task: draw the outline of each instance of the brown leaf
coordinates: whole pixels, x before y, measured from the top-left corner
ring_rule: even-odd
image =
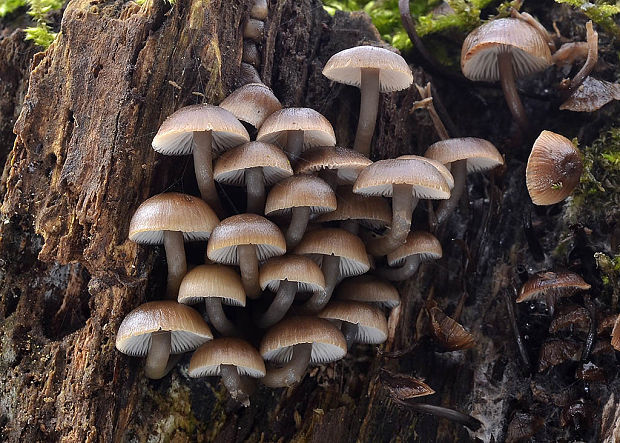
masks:
[[[460,324],[449,317],[437,307],[433,307],[428,310],[432,328],[433,335],[438,342],[446,349],[450,351],[469,349],[475,346],[475,338],[467,331]]]

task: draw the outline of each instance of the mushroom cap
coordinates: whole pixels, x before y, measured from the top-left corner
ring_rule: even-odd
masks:
[[[357,178],[361,170],[373,162],[362,154],[357,151],[351,149],[335,146],[322,146],[305,151],[298,160],[295,173],[298,174],[311,174],[319,171],[323,169],[337,170],[337,175],[339,184],[353,184]]]
[[[238,88],[229,95],[221,102],[219,106],[233,114],[238,119],[246,122],[259,129],[267,117],[282,108],[281,104],[270,88],[263,84],[259,83],[249,83]]]
[[[321,292],[325,290],[325,281],[323,273],[317,264],[309,258],[298,255],[288,255],[280,257],[275,257],[269,260],[261,267],[259,281],[261,289],[265,290],[267,288],[275,293],[279,288],[281,281],[297,282],[298,292]]]
[[[332,146],[336,144],[336,140],[333,128],[329,121],[322,115],[313,109],[307,108],[285,108],[271,114],[265,121],[261,127],[257,136],[258,141],[277,144],[281,146],[285,146],[287,142],[287,135],[288,131],[304,130],[304,135],[303,150],[316,146]]]
[[[385,342],[388,334],[388,330],[386,318],[380,308],[365,303],[352,301],[332,301],[317,315],[321,318],[332,320],[338,320],[358,325],[358,331],[353,340],[358,343],[379,344]]]
[[[368,303],[374,303],[382,307],[386,307],[392,309],[400,304],[400,298],[398,292],[394,286],[385,280],[376,277],[371,275],[362,275],[344,281],[336,288],[336,295],[338,300],[363,302]]]
[[[397,266],[403,263],[406,258],[413,255],[418,255],[421,260],[425,260],[438,259],[442,257],[442,248],[438,239],[431,233],[424,231],[415,231],[408,234],[406,242],[395,250],[387,255],[387,261],[390,266]]]
[[[392,218],[392,211],[387,201],[381,197],[366,197],[358,194],[354,194],[351,186],[342,186],[337,189],[337,206],[335,211],[329,212],[322,215],[316,220],[321,223],[325,222],[349,220],[356,220],[361,224],[371,229],[380,229],[391,224]]]
[[[393,192],[393,185],[399,184],[412,186],[412,195],[422,199],[448,199],[450,195],[450,189],[446,181],[438,170],[427,162],[408,159],[389,159],[375,162],[361,171],[353,187],[353,192],[357,194],[382,196],[391,197]]]
[[[408,88],[413,83],[413,75],[406,61],[398,54],[387,49],[371,46],[358,46],[341,51],[333,55],[326,64],[322,73],[332,81],[360,87],[361,83],[361,69],[379,69],[380,92],[386,92],[396,91]]]
[[[345,230],[337,228],[321,228],[316,230],[307,232],[295,249],[295,254],[303,254],[307,255],[321,266],[324,255],[332,255],[340,257],[339,271],[341,277],[364,274],[370,269],[370,264],[365,247],[361,239]]]
[[[239,374],[255,378],[260,378],[264,376],[266,372],[264,361],[256,349],[246,341],[238,338],[227,337],[216,339],[206,343],[199,347],[192,355],[189,366],[189,375],[194,378],[212,376],[219,376],[221,372],[221,365],[231,365],[236,367]]]
[[[151,332],[171,331],[171,354],[177,354],[186,352],[196,348],[205,342],[213,338],[211,331],[200,314],[192,308],[173,301],[156,301],[143,304],[133,310],[125,317],[120,326],[116,338],[116,348],[121,352],[128,355],[141,357],[147,355],[151,342]]]
[[[448,164],[460,160],[467,160],[467,169],[468,173],[488,170],[504,164],[504,160],[502,156],[494,145],[488,141],[484,139],[469,137],[463,138],[455,138],[439,141],[431,145],[427,150],[424,155],[443,164]]]
[[[212,131],[212,150],[216,153],[241,144],[250,140],[247,131],[235,116],[223,108],[207,104],[199,104],[184,107],[176,111],[163,122],[153,140],[152,145],[154,150],[166,155],[185,155],[193,152],[193,132]]]
[[[202,200],[193,196],[170,192],[156,195],[146,200],[138,207],[131,220],[129,230],[129,239],[135,242],[143,244],[163,244],[164,238],[164,231],[178,231],[183,232],[184,241],[200,241],[207,240],[219,222],[218,218],[209,205]]]
[[[535,141],[527,163],[526,172],[526,185],[533,203],[537,205],[549,205],[557,203],[567,198],[578,184],[583,170],[583,165],[580,153],[570,140],[558,134],[544,130]]]
[[[189,304],[195,304],[200,302],[204,299],[213,297],[220,298],[222,302],[227,305],[238,306],[246,306],[246,297],[240,276],[231,268],[222,265],[210,264],[197,266],[188,272],[183,279],[180,286],[178,298],[178,303]]]
[[[279,182],[272,188],[267,197],[265,205],[265,214],[271,216],[285,215],[291,212],[292,209],[298,207],[309,207],[311,214],[318,214],[335,210],[337,206],[337,201],[335,193],[329,185],[323,180],[317,177],[306,175],[294,175]]]
[[[591,286],[583,280],[581,276],[572,272],[544,272],[536,275],[528,280],[522,287],[516,302],[518,303],[530,300],[538,299],[548,294],[559,296],[569,296],[579,290],[588,290]]]
[[[234,148],[222,154],[215,164],[214,171],[214,179],[219,182],[231,185],[241,186],[245,186],[245,170],[252,168],[258,167],[262,168],[264,177],[265,184],[268,186],[294,174],[287,156],[281,149],[274,145],[253,141]]]
[[[429,163],[439,171],[445,180],[451,191],[454,187],[454,179],[449,169],[442,163],[436,160],[422,156],[408,154],[397,157],[398,159],[411,160],[417,160]]]
[[[431,307],[428,311],[431,325],[431,329],[435,338],[446,350],[451,351],[469,349],[475,346],[475,340],[472,334],[465,329],[461,324],[445,314],[442,310],[437,307]]]
[[[272,360],[279,363],[284,363],[291,359],[294,345],[305,343],[312,343],[312,348],[310,362],[317,364],[327,363],[341,359],[346,355],[347,347],[344,337],[338,328],[327,320],[316,317],[304,316],[286,318],[270,328],[264,336],[260,345],[260,353],[264,360]]]
[[[463,44],[461,54],[461,68],[464,76],[471,80],[478,81],[496,81],[500,80],[498,61],[498,53],[505,51],[512,51],[514,75],[518,78],[544,70],[552,64],[551,54],[546,41],[538,31],[525,21],[514,18],[503,18],[487,22],[474,30],[467,36]]]
[[[207,255],[209,259],[219,263],[237,265],[239,261],[237,246],[242,245],[256,245],[258,259],[262,261],[277,255],[283,255],[286,251],[286,243],[283,235],[277,226],[272,222],[261,216],[254,214],[241,214],[224,219],[213,231],[207,247]]]

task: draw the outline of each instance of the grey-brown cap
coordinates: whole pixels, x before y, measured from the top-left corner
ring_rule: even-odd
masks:
[[[378,307],[360,302],[350,301],[332,301],[317,315],[321,318],[332,320],[338,320],[358,325],[357,333],[353,340],[358,343],[379,344],[385,342],[388,334],[386,318],[383,313]]]
[[[334,81],[359,87],[361,83],[361,69],[379,69],[380,92],[390,92],[408,88],[414,80],[411,70],[405,60],[399,55],[387,49],[371,46],[358,46],[341,51],[333,55],[326,64],[323,70],[323,75]]]
[[[271,114],[265,121],[261,127],[257,136],[258,141],[277,144],[280,146],[285,146],[287,141],[287,132],[300,130],[304,131],[303,150],[316,146],[332,146],[336,144],[335,134],[331,125],[327,119],[315,110],[308,108],[285,108]]]
[[[433,166],[439,171],[446,181],[451,191],[454,187],[454,178],[451,173],[449,169],[442,163],[436,160],[421,156],[408,154],[397,157],[397,159],[403,159],[416,160],[426,162]]]
[[[287,215],[294,207],[309,207],[311,214],[319,214],[335,210],[337,203],[335,193],[325,181],[317,177],[306,175],[294,175],[279,182],[272,188],[267,197],[265,207],[265,214],[270,216]]]
[[[323,273],[317,264],[309,258],[299,255],[287,255],[279,257],[275,257],[269,260],[261,266],[259,283],[262,290],[268,289],[275,292],[279,289],[280,283],[282,281],[296,282],[298,287],[297,292],[320,292],[325,290],[325,281]]]
[[[234,306],[245,306],[246,302],[246,297],[240,276],[231,268],[221,265],[211,264],[197,266],[188,272],[183,279],[179,291],[178,302],[185,304],[194,304],[198,303],[206,298],[216,297],[222,299],[222,303]]]
[[[488,141],[483,139],[470,137],[464,138],[454,138],[445,140],[441,140],[431,145],[424,154],[425,157],[435,160],[443,164],[448,164],[460,160],[467,160],[467,173],[489,170],[505,163],[502,156],[494,145]]]
[[[397,266],[403,263],[406,258],[413,255],[417,255],[422,260],[438,259],[442,257],[442,248],[438,239],[431,233],[423,231],[416,231],[408,233],[406,243],[387,255],[387,261],[390,266]]]
[[[235,115],[237,119],[247,122],[256,128],[259,129],[268,116],[283,108],[281,104],[270,88],[263,84],[259,83],[251,83],[240,87],[234,91],[220,103],[220,107]]]
[[[223,108],[206,104],[198,104],[184,107],[178,110],[167,118],[162,124],[153,140],[152,145],[154,150],[166,155],[185,155],[193,152],[193,132],[211,131],[213,137],[212,150],[217,153],[250,140],[249,136],[246,130],[235,116]]]
[[[283,255],[286,251],[286,243],[283,235],[277,226],[272,222],[258,215],[252,214],[240,214],[225,219],[214,229],[207,247],[207,255],[209,259],[219,263],[237,265],[239,261],[237,246],[242,245],[256,245],[258,259],[262,261],[277,255]]]
[[[337,203],[336,210],[321,215],[317,220],[319,222],[324,222],[353,220],[371,229],[380,229],[390,224],[392,220],[392,211],[387,201],[383,197],[363,196],[353,193],[351,186],[341,186],[336,189]]]
[[[219,220],[213,210],[201,199],[188,195],[176,193],[163,193],[152,197],[143,202],[138,208],[131,219],[129,230],[129,239],[138,243],[149,244],[163,244],[164,231],[178,231],[183,232],[184,241],[200,241],[208,239],[212,231],[219,222]]]
[[[244,340],[238,338],[226,337],[216,339],[202,345],[192,355],[189,366],[189,375],[194,378],[212,376],[219,376],[221,372],[221,365],[228,365],[235,366],[239,374],[255,378],[260,378],[264,376],[266,372],[264,361],[256,349]]]
[[[584,281],[582,277],[575,273],[571,272],[544,272],[536,275],[528,280],[522,287],[516,302],[518,303],[541,298],[549,294],[556,296],[569,296],[577,291],[590,289],[590,285]]]
[[[321,146],[305,151],[298,161],[295,174],[309,174],[320,171],[323,169],[335,170],[336,172],[339,184],[353,184],[357,178],[361,170],[373,162],[362,154],[354,150],[337,146]]]
[[[398,292],[394,286],[387,281],[371,275],[363,275],[344,280],[336,289],[336,299],[346,301],[355,301],[375,304],[392,309],[400,304],[400,298]]]
[[[214,173],[214,179],[219,182],[231,185],[241,186],[245,186],[245,170],[252,168],[262,168],[265,184],[269,186],[293,175],[292,169],[287,156],[281,149],[274,145],[253,141],[234,148],[222,154],[215,164]]]
[[[156,301],[146,303],[133,310],[125,317],[120,326],[116,338],[116,348],[122,353],[133,356],[147,356],[151,341],[151,333],[162,331],[171,331],[171,354],[178,354],[192,350],[214,337],[202,317],[196,310],[173,301]]]
[[[316,364],[327,363],[341,359],[346,355],[347,347],[344,337],[338,328],[327,320],[316,317],[305,316],[301,317],[290,317],[281,321],[268,330],[262,339],[259,352],[265,360],[281,363],[290,361],[294,346],[303,343],[312,343],[311,357],[310,362]]]

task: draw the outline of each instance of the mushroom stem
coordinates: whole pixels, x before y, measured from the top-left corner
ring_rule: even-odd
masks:
[[[414,275],[418,268],[421,263],[421,261],[417,255],[413,255],[406,258],[403,266],[396,268],[383,268],[378,270],[377,273],[380,276],[391,281],[403,281],[408,279]]]
[[[290,160],[292,164],[297,161],[303,150],[304,134],[304,130],[295,130],[291,131],[288,131],[287,138],[287,143],[286,150]]]
[[[172,300],[176,300],[177,298],[181,282],[187,271],[187,267],[185,253],[183,238],[183,233],[178,231],[164,231],[164,245],[168,269],[166,299]]]
[[[258,298],[261,292],[259,284],[258,258],[257,256],[256,245],[239,245],[237,249],[239,257],[239,263],[243,286],[246,293],[246,296],[253,299]]]
[[[194,168],[197,182],[201,197],[217,214],[221,218],[225,215],[218,196],[213,177],[212,164],[212,131],[198,131],[193,133],[194,151],[193,149]]]
[[[296,207],[292,209],[292,217],[285,236],[286,238],[287,250],[290,250],[296,246],[301,240],[306,230],[310,214],[310,207]]]
[[[527,132],[529,127],[528,120],[516,87],[513,65],[513,60],[512,53],[507,49],[505,50],[500,50],[498,54],[498,59],[499,73],[502,89],[504,93],[507,104],[515,120],[523,132]]]
[[[171,335],[170,331],[159,331],[151,333],[151,344],[147,356],[145,366],[145,374],[148,378],[155,379],[159,379],[165,376],[171,368],[167,364],[170,356],[171,346]]]
[[[460,424],[474,431],[480,428],[482,424],[479,420],[471,416],[452,409],[447,408],[434,405],[417,403],[414,403],[407,401],[403,403],[411,409],[418,412],[434,415],[434,416],[447,419]]]
[[[387,235],[382,237],[370,240],[368,244],[368,250],[372,255],[377,256],[386,255],[405,243],[406,239],[411,227],[412,214],[418,202],[418,198],[413,196],[412,191],[412,185],[393,185],[392,208],[393,213],[391,229]]]
[[[227,317],[223,310],[221,299],[217,297],[212,297],[208,298],[205,298],[205,306],[207,315],[209,320],[215,329],[221,334],[226,337],[233,336],[239,336],[239,332],[235,326]]]
[[[342,324],[341,329],[346,341],[347,345],[347,349],[351,349],[352,345],[355,343],[355,339],[359,331],[359,324],[350,323],[350,322],[343,321]]]
[[[293,346],[292,359],[280,368],[269,368],[265,376],[261,380],[264,385],[272,388],[292,386],[300,381],[304,374],[310,361],[312,349],[312,343],[304,343]]]
[[[280,282],[279,288],[273,301],[267,310],[256,323],[259,328],[268,328],[281,320],[287,312],[294,300],[297,289],[297,282],[293,282],[286,280]]]
[[[380,69],[376,68],[363,68],[361,71],[361,80],[360,89],[361,93],[360,112],[357,130],[354,145],[354,149],[367,157],[370,157],[371,143],[375,127],[378,110],[380,89],[379,78]]]
[[[324,308],[329,301],[335,287],[338,283],[340,275],[340,257],[333,255],[324,255],[322,260],[321,269],[325,278],[325,291],[315,293],[303,306],[304,310],[311,312],[317,312]]]
[[[247,408],[250,405],[249,398],[255,388],[255,384],[247,377],[240,375],[235,365],[222,364],[220,367],[220,375],[223,383],[233,399],[237,401]]]
[[[598,61],[598,35],[593,28],[592,21],[586,22],[588,52],[586,61],[580,70],[571,81],[569,89],[574,92],[592,71]]]
[[[245,175],[247,194],[247,213],[263,214],[265,205],[265,186],[263,169],[260,167],[256,167],[245,170]]]
[[[451,192],[449,199],[441,201],[435,213],[436,223],[438,225],[431,226],[431,230],[435,231],[437,226],[446,221],[450,214],[452,214],[458,205],[459,200],[463,194],[466,185],[467,167],[467,160],[459,160],[451,163],[451,172],[454,178],[454,187]]]

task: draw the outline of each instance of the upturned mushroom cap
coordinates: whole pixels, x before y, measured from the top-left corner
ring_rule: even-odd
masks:
[[[336,289],[336,299],[344,301],[355,301],[369,303],[374,303],[380,306],[392,309],[400,304],[400,298],[398,292],[394,286],[385,280],[376,277],[371,275],[363,275],[343,281]]]
[[[467,160],[467,173],[489,170],[505,163],[502,156],[494,145],[488,141],[480,138],[467,137],[465,138],[456,138],[438,141],[430,146],[425,153],[425,157],[435,160],[445,165],[460,160]]]
[[[311,174],[319,171],[323,169],[336,170],[339,184],[353,184],[357,178],[361,170],[373,162],[362,154],[357,151],[351,149],[335,146],[323,146],[311,149],[304,152],[298,161],[295,174]]]
[[[249,142],[225,152],[216,162],[214,170],[214,179],[219,182],[231,185],[241,186],[245,185],[245,170],[257,167],[262,167],[265,183],[268,186],[294,175],[287,156],[281,149],[274,145],[260,142]]]
[[[258,141],[277,144],[281,146],[286,145],[287,139],[287,131],[304,130],[304,150],[316,146],[332,146],[336,144],[335,135],[332,126],[326,118],[315,110],[308,108],[285,108],[271,114],[265,121],[261,127],[257,136]]]
[[[363,274],[370,269],[370,265],[365,247],[362,241],[356,236],[342,229],[334,228],[323,228],[307,232],[295,250],[295,254],[303,254],[308,256],[320,265],[324,255],[332,255],[340,257],[339,273],[341,277]]]
[[[286,245],[284,237],[279,229],[275,224],[261,216],[253,214],[240,214],[225,219],[214,229],[207,247],[207,255],[209,259],[219,263],[237,265],[239,261],[237,246],[242,245],[255,245],[259,261],[265,260],[276,255],[283,255],[286,251]]]
[[[399,55],[386,49],[372,46],[359,46],[341,51],[333,55],[326,64],[323,70],[323,75],[336,82],[361,87],[361,70],[367,68],[379,69],[380,92],[390,92],[408,88],[413,83],[413,76],[411,70],[405,60]]]
[[[439,171],[445,180],[451,191],[454,187],[454,178],[451,173],[449,169],[442,163],[436,160],[421,156],[408,154],[397,157],[397,159],[412,160],[416,160],[426,162],[433,166]]]
[[[171,354],[183,353],[194,349],[213,338],[211,331],[201,316],[196,310],[173,301],[156,301],[146,303],[133,310],[125,317],[120,326],[116,338],[116,348],[122,353],[133,356],[145,356],[148,352],[151,340],[151,333],[162,331],[171,331]]]
[[[332,301],[317,316],[330,320],[338,320],[358,325],[357,333],[353,340],[358,343],[379,344],[385,342],[388,334],[386,318],[381,310],[377,307],[360,302],[350,301]]]
[[[186,155],[193,152],[193,132],[212,131],[213,140],[212,149],[217,153],[250,140],[249,136],[246,130],[235,116],[223,108],[206,104],[198,104],[184,107],[178,110],[167,118],[162,124],[152,143],[154,150],[166,155]]]
[[[321,215],[316,221],[323,223],[324,222],[354,220],[371,229],[380,229],[390,224],[392,219],[392,211],[387,201],[381,197],[367,197],[352,193],[352,186],[342,186],[337,189],[337,206],[335,211],[329,212]]]
[[[143,202],[138,208],[131,219],[129,230],[129,239],[135,242],[145,244],[164,244],[164,231],[178,231],[183,232],[184,241],[200,241],[208,239],[219,220],[213,210],[201,199],[188,195],[177,193],[164,193],[152,197]]]
[[[335,210],[337,205],[336,195],[329,185],[323,180],[317,177],[306,175],[294,175],[283,180],[277,183],[268,194],[265,206],[265,214],[271,216],[285,215],[291,212],[292,209],[298,207],[309,207],[311,214],[318,214]]]
[[[185,304],[194,304],[198,303],[204,299],[213,297],[222,299],[222,303],[234,306],[245,306],[246,302],[246,297],[240,277],[232,268],[221,265],[199,265],[187,273],[184,277],[179,290],[178,302]]]
[[[412,195],[422,199],[447,199],[450,195],[450,189],[442,175],[437,169],[426,162],[414,160],[389,159],[375,162],[361,171],[353,187],[353,192],[357,194],[391,197],[393,192],[393,184],[412,185]]]
[[[225,337],[227,338],[219,338],[204,344],[197,349],[192,355],[189,366],[189,375],[194,378],[220,375],[221,369],[221,365],[228,365],[235,366],[239,374],[255,378],[260,378],[264,376],[266,372],[264,361],[256,349],[244,340],[236,338]]]
[[[281,281],[296,282],[298,287],[297,292],[319,292],[325,290],[325,281],[323,273],[317,264],[309,258],[298,255],[288,255],[280,257],[275,257],[266,262],[260,269],[260,285],[263,290],[267,288],[274,292],[278,291]]]
[[[579,290],[588,290],[591,286],[583,280],[581,276],[572,272],[543,272],[529,279],[522,287],[516,302],[518,303],[530,300],[538,299],[548,294],[559,296],[569,296]]]
[[[514,75],[518,78],[543,70],[552,64],[551,54],[546,41],[539,32],[525,21],[514,18],[502,18],[487,22],[470,33],[464,41],[461,53],[461,68],[464,76],[471,80],[478,81],[496,81],[500,79],[497,56],[500,51],[512,51]]]
[[[442,257],[442,248],[440,242],[433,234],[423,231],[417,231],[409,233],[406,243],[394,251],[387,255],[387,261],[390,266],[397,266],[403,263],[406,258],[413,255],[418,255],[421,260],[425,260],[438,259]]]
[[[290,317],[280,322],[268,330],[263,339],[260,346],[260,353],[264,360],[282,363],[290,361],[294,345],[303,343],[312,343],[310,363],[318,364],[327,363],[341,359],[346,355],[347,345],[343,335],[338,328],[327,320],[316,317],[307,317]]]
[[[537,205],[549,205],[557,203],[567,198],[578,184],[583,170],[583,165],[580,153],[570,140],[558,134],[548,131],[543,131],[535,141],[529,157],[526,169],[526,185],[533,203]]]
[[[259,83],[251,83],[238,88],[222,101],[219,106],[233,114],[238,119],[246,122],[259,129],[267,117],[282,108],[281,104],[270,88],[263,84]]]

